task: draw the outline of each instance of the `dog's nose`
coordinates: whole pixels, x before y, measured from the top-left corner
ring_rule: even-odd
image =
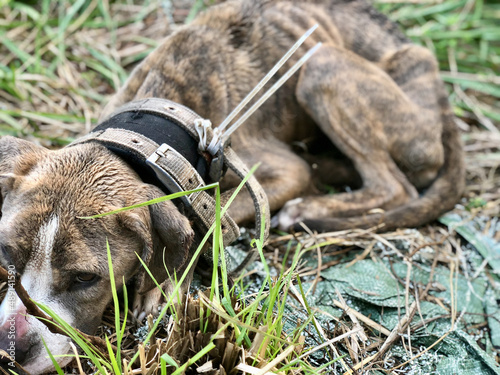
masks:
[[[19,320],[14,316],[10,322],[7,318],[7,324],[2,325],[0,328],[0,349],[7,353],[10,357],[7,357],[0,355],[0,363],[6,364],[11,363],[14,358],[17,363],[23,364],[27,358],[30,347],[30,341],[26,334],[26,330],[22,329],[19,333],[15,329],[16,324],[14,323]],[[20,319],[24,319],[23,315]],[[11,321],[13,325],[9,325]]]
[[[0,349],[7,353],[9,357],[3,356],[0,353],[0,364],[9,364],[13,362],[13,360],[21,364],[23,364],[28,356],[28,354],[30,347],[29,340],[17,338],[13,336],[0,331]]]
[[[9,302],[6,298],[0,307],[0,348],[7,353],[10,357],[2,357],[0,354],[0,363],[11,363],[13,357],[17,363],[23,363],[27,357],[30,347],[30,341],[28,337],[28,328],[29,324],[27,321],[26,313],[26,308],[21,304],[11,300]]]

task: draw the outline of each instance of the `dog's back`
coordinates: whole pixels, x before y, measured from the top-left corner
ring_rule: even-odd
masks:
[[[310,37],[280,72],[284,72],[310,48],[318,42],[333,44],[350,50],[371,61],[380,61],[384,55],[399,48],[408,41],[398,28],[383,15],[377,12],[364,0],[336,1],[311,0],[305,1],[257,0],[253,1],[229,1],[210,8],[198,16],[193,22],[170,35],[160,47],[152,53],[134,70],[129,80],[104,111],[101,118],[109,114],[113,109],[135,98],[154,97],[165,97],[188,106],[203,117],[210,118],[213,124],[219,124],[227,115],[305,32],[316,23],[321,27]],[[293,95],[298,76],[293,76],[283,89],[270,99],[260,112],[266,115],[265,121],[258,113],[245,125],[246,129],[263,124],[268,128],[269,114],[278,119],[289,119],[290,115],[281,111],[291,106],[297,110]],[[285,134],[278,134],[286,143],[293,140]]]

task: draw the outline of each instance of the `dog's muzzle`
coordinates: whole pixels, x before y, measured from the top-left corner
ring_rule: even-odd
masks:
[[[68,146],[90,142],[100,143],[126,161],[139,175],[144,182],[153,184],[159,187],[167,194],[198,189],[209,183],[218,182],[228,168],[242,179],[248,175],[249,171],[227,142],[210,151],[203,151],[198,147],[200,140],[196,125],[206,121],[187,107],[165,99],[149,98],[128,103],[114,112],[90,133]],[[199,191],[179,198],[185,208],[196,217],[204,230],[209,230],[215,220],[215,199],[205,191]],[[256,214],[255,221],[258,234],[264,219],[264,238],[268,237],[270,222],[269,206],[266,195],[254,176],[250,176],[245,185],[253,200]],[[239,228],[226,212],[221,219],[222,232],[224,245],[228,245],[239,236]],[[203,142],[210,142],[214,136],[212,128],[204,126]]]

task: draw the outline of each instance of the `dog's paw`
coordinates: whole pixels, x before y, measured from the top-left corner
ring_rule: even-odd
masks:
[[[277,227],[281,230],[286,231],[290,229],[293,225],[303,220],[304,219],[303,214],[304,206],[303,208],[304,198],[297,198],[287,202],[283,207],[278,213],[276,217],[277,219]]]
[[[133,314],[136,319],[140,322],[149,315],[157,316],[161,310],[164,302],[164,298],[161,288],[156,287],[151,290],[143,294],[136,294],[134,299],[133,310]]]

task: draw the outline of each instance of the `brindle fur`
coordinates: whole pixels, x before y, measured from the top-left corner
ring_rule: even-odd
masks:
[[[411,44],[390,21],[375,11],[363,0],[324,1],[244,0],[224,3],[201,14],[195,21],[172,34],[136,68],[126,84],[104,110],[103,117],[123,103],[146,97],[164,97],[185,105],[218,125],[305,31],[317,23],[321,26],[279,73],[283,72],[319,40],[324,44],[304,67],[232,136],[232,146],[248,165],[263,162],[256,174],[265,191],[282,227],[293,225],[302,220],[307,226],[321,230],[366,227],[384,223],[383,229],[420,225],[451,209],[460,196],[464,185],[463,155],[459,137],[434,58],[426,49]],[[190,221],[170,201],[96,220],[84,220],[79,217],[112,210],[160,196],[162,192],[156,187],[143,183],[129,166],[98,144],[85,144],[52,151],[12,137],[3,137],[0,141],[0,180],[2,211],[0,223],[0,258],[5,266],[14,265],[30,295],[60,312],[77,328],[90,334],[94,331],[111,296],[106,251],[106,240],[110,245],[117,284],[135,282],[138,295],[135,299],[135,311],[152,312],[161,301],[161,294],[139,268],[138,253],[167,290],[171,286],[163,266],[165,261],[171,274],[183,272],[198,242]],[[16,354],[33,374],[52,368],[39,337],[43,337],[54,355],[70,352],[69,344],[61,336],[49,333],[34,317],[23,317],[23,307],[17,302]],[[231,206],[230,214],[239,223],[252,220],[254,210],[250,198],[242,193]],[[313,185],[318,182],[359,185],[355,192],[332,195],[318,194]],[[6,314],[6,301],[0,309],[0,348],[8,348]],[[228,192],[239,182],[229,173],[221,183]],[[100,277],[91,284],[80,281],[90,273]]]
[[[276,1],[233,1],[211,8],[192,23],[171,35],[134,70],[128,81],[105,109],[104,115],[128,101],[148,97],[164,97],[186,105],[218,125],[306,30],[317,23],[321,26],[280,72],[282,73],[313,45],[321,41],[323,46],[304,67],[232,136],[232,146],[248,165],[263,162],[255,174],[268,196],[272,211],[281,210],[278,216],[279,225],[284,228],[302,221],[311,228],[322,230],[368,227],[383,223],[383,230],[426,224],[454,206],[465,187],[462,148],[443,85],[439,78],[436,60],[428,50],[410,43],[394,24],[362,0],[346,1]],[[311,182],[316,175],[322,183],[346,184],[356,180],[354,169],[359,175],[361,188],[355,192],[332,195],[317,194]],[[254,211],[248,195],[241,194],[231,208],[229,213],[240,223],[252,219]],[[290,145],[297,143],[304,145],[326,135],[331,144],[319,149],[313,142],[305,159],[294,153]],[[340,161],[326,157],[330,148],[339,150],[350,160],[351,172]],[[237,181],[229,175],[222,183],[225,189],[233,188]],[[368,215],[369,211],[378,207],[386,212]]]

